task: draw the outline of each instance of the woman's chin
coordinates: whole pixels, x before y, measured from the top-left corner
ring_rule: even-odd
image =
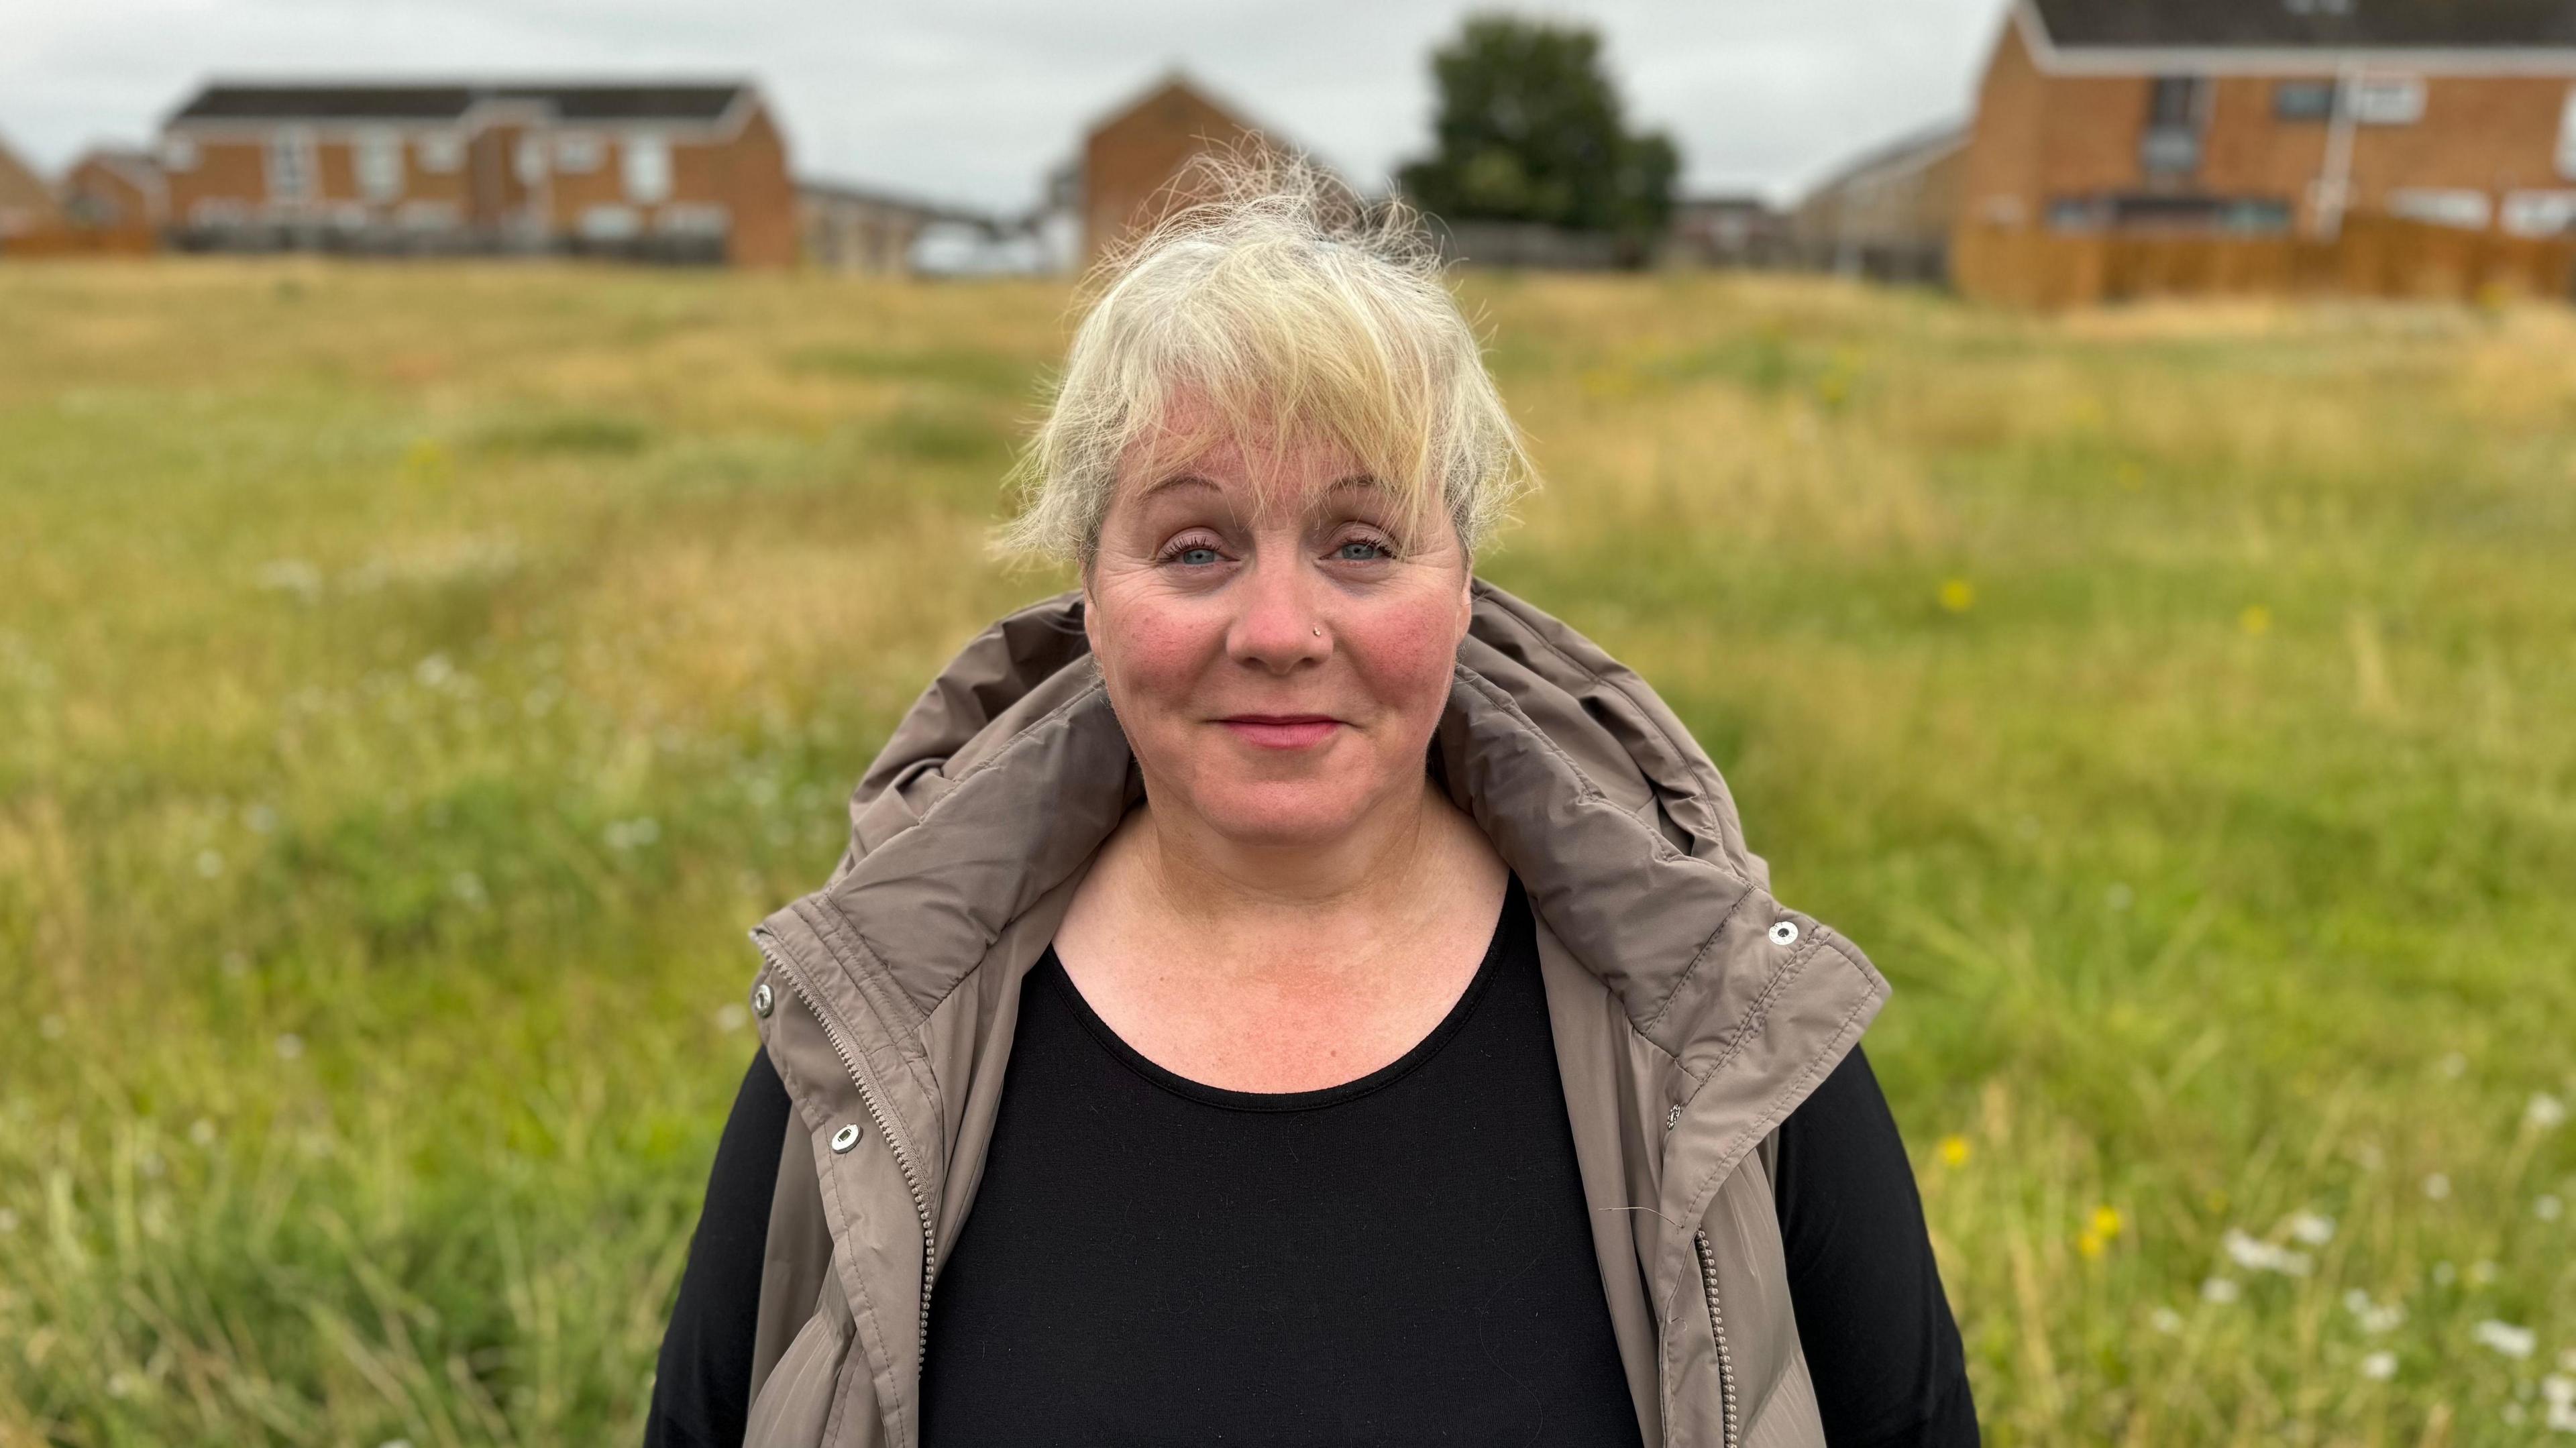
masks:
[[[1225,791],[1221,796],[1192,802],[1213,832],[1243,849],[1313,848],[1346,838],[1365,812],[1366,798],[1358,791],[1331,781],[1275,782]]]

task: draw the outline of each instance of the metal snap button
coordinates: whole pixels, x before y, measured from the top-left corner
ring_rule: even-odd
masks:
[[[1682,1107],[1674,1104],[1670,1109],[1667,1120],[1667,1131],[1676,1127],[1682,1113]]]
[[[860,1130],[853,1124],[845,1124],[836,1131],[830,1142],[831,1149],[837,1154],[845,1154],[856,1145],[860,1137]]]
[[[1775,923],[1768,932],[1770,938],[1773,943],[1784,947],[1792,945],[1798,940],[1800,932],[1798,926],[1794,921],[1785,919]]]
[[[756,1014],[764,1018],[770,1016],[774,1008],[774,996],[772,988],[768,982],[764,980],[756,984],[751,1001],[752,1008]]]

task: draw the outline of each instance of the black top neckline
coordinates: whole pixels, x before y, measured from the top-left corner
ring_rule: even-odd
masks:
[[[1486,950],[1473,977],[1437,1025],[1399,1058],[1352,1080],[1325,1087],[1289,1092],[1253,1092],[1219,1087],[1186,1077],[1150,1060],[1119,1035],[1085,1000],[1051,943],[1034,970],[1065,997],[1079,1021],[1111,1056],[1150,1084],[1185,1099],[1218,1109],[1260,1112],[1309,1111],[1341,1105],[1375,1093],[1400,1080],[1436,1057],[1470,1020],[1494,975],[1517,910],[1525,908],[1522,884],[1515,873],[1508,873],[1506,893]]]

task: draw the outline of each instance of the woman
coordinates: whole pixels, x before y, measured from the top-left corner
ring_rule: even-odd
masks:
[[[1032,495],[1009,540],[1077,563],[1081,587],[999,620],[929,685],[854,793],[851,846],[829,884],[767,918],[751,1001],[764,1039],[725,1135],[660,1366],[650,1441],[770,1445],[1260,1443],[1808,1444],[1974,1442],[1969,1392],[1902,1145],[1855,1042],[1888,990],[1858,950],[1772,898],[1716,770],[1646,684],[1558,621],[1474,577],[1471,563],[1527,475],[1519,443],[1465,321],[1401,215],[1363,216],[1299,168],[1207,172],[1219,198],[1181,213],[1107,268],[1031,457]]]

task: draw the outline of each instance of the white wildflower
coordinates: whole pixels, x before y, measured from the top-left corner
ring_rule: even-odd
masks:
[[[2228,1304],[2237,1301],[2240,1295],[2239,1285],[2232,1279],[2214,1276],[2205,1280],[2202,1286],[2201,1293],[2204,1300],[2214,1304]]]
[[[203,878],[211,879],[219,877],[224,872],[225,864],[223,856],[217,851],[210,849],[203,849],[197,855],[194,862],[196,871]]]
[[[2184,1320],[2179,1313],[2168,1307],[2159,1307],[2150,1315],[2150,1324],[2156,1331],[2170,1335],[2177,1334],[2183,1329]]]
[[[2551,1130],[2563,1124],[2568,1118],[2568,1106],[2557,1097],[2546,1093],[2534,1093],[2527,1104],[2523,1119],[2532,1128],[2543,1131]]]
[[[264,803],[251,805],[244,813],[243,822],[253,833],[265,835],[272,832],[277,827],[278,815],[274,808]]]
[[[15,1234],[19,1224],[19,1217],[13,1209],[0,1208],[0,1236]]]
[[[2550,1431],[2576,1433],[2576,1377],[2552,1375],[2542,1379],[2540,1387],[2547,1409],[2545,1422]]]
[[[2562,1199],[2554,1194],[2543,1194],[2534,1201],[2533,1208],[2534,1215],[2543,1221],[2556,1221],[2562,1216],[2564,1205]]]
[[[2267,1271],[2294,1276],[2306,1276],[2313,1270],[2313,1260],[2306,1254],[2254,1238],[2238,1229],[2230,1228],[2223,1237],[2222,1246],[2231,1260],[2241,1268],[2252,1271]]]
[[[446,686],[455,676],[454,666],[444,653],[432,653],[419,661],[413,670],[415,681],[425,688],[438,689]]]
[[[2394,1377],[2397,1367],[2397,1359],[2394,1352],[2382,1350],[2370,1353],[2363,1357],[2360,1363],[2360,1371],[2363,1377],[2371,1381],[2384,1382]]]
[[[2425,1177],[2422,1184],[2423,1193],[2429,1199],[2438,1201],[2447,1199],[2451,1195],[2452,1184],[2446,1173],[2434,1172]]]
[[[2446,1287],[2454,1283],[2457,1277],[2457,1270],[2453,1263],[2445,1260],[2435,1262],[2429,1272],[2434,1285]]]
[[[714,1012],[714,1022],[719,1030],[729,1033],[741,1030],[748,1022],[748,1014],[744,1007],[737,1003],[729,1003]]]
[[[2291,1235],[2304,1243],[2321,1246],[2331,1241],[2335,1235],[2336,1223],[2333,1218],[2313,1212],[2302,1211],[2289,1218],[2288,1229]]]
[[[63,1017],[58,1014],[46,1014],[39,1019],[38,1026],[40,1036],[47,1040],[60,1040],[66,1033],[66,1024]]]
[[[2520,1359],[2529,1357],[2536,1348],[2537,1334],[2533,1329],[2518,1326],[2495,1319],[2488,1319],[2477,1323],[2473,1329],[2473,1337],[2477,1342],[2511,1358]]]
[[[2469,1279],[2472,1285],[2483,1286],[2491,1284],[2496,1280],[2499,1270],[2496,1263],[2490,1260],[2480,1260],[2472,1264],[2469,1273]]]
[[[2468,1063],[2464,1054],[2453,1050],[2440,1059],[2439,1068],[2444,1076],[2455,1079],[2463,1076],[2466,1072]]]
[[[201,1149],[210,1148],[215,1144],[218,1138],[217,1128],[209,1119],[199,1118],[190,1125],[188,1133],[190,1141]]]
[[[274,1043],[275,1052],[282,1060],[293,1061],[303,1055],[304,1043],[300,1036],[291,1031],[277,1036]]]
[[[2356,1288],[2347,1292],[2344,1299],[2345,1306],[2365,1333],[2375,1335],[2390,1331],[2403,1323],[2406,1314],[2403,1305],[2393,1301],[2384,1305],[2377,1303],[2366,1291]]]

